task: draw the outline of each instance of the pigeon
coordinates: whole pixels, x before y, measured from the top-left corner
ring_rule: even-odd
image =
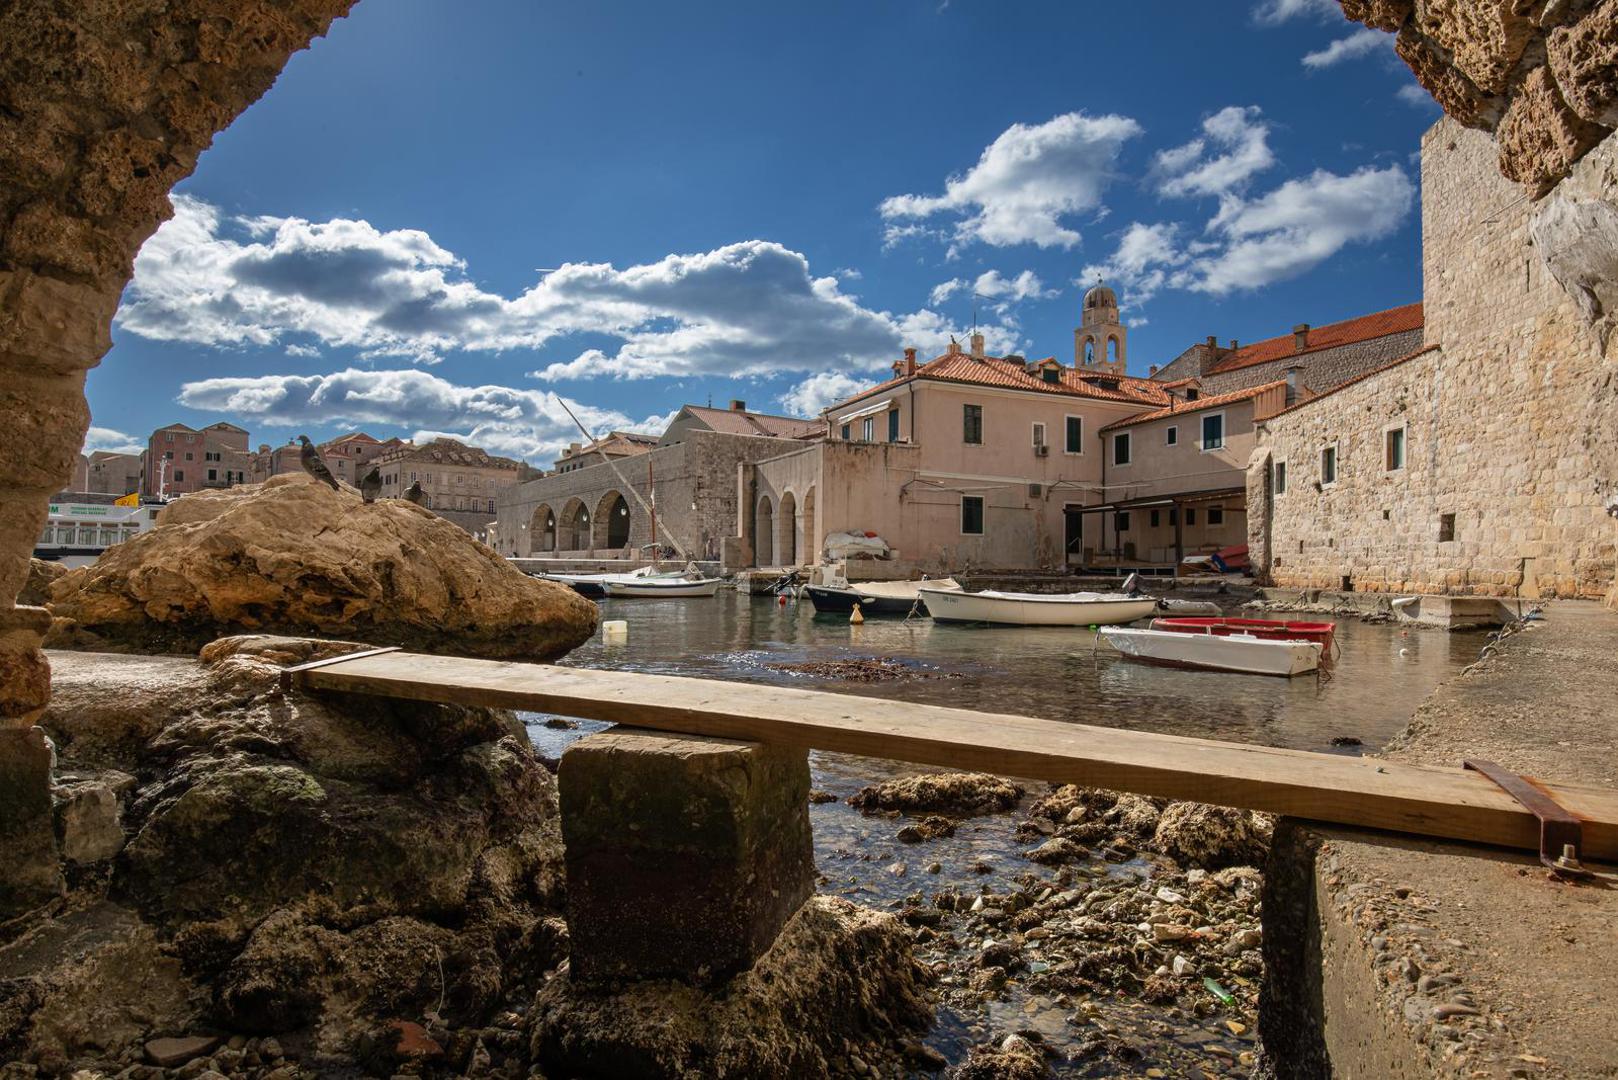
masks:
[[[418,505],[425,506],[427,501],[426,495],[418,481],[411,484],[404,494],[404,498],[411,503]]]
[[[375,501],[382,487],[382,479],[378,468],[374,467],[369,473],[361,479],[359,486],[363,501],[368,504]]]
[[[300,459],[303,469],[318,480],[328,484],[335,490],[339,490],[339,484],[325,464],[318,451],[306,435],[300,435],[301,450]]]

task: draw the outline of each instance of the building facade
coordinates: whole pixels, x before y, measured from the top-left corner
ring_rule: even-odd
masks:
[[[371,460],[382,476],[382,497],[399,498],[414,484],[419,483],[426,497],[427,507],[444,516],[454,513],[474,516],[484,523],[495,515],[497,495],[518,482],[518,461],[493,455],[453,439],[441,437],[423,445],[401,443],[379,453]]]
[[[89,455],[84,491],[119,496],[135,493],[144,493],[143,476],[145,469],[145,455],[97,451]]]
[[[554,463],[554,472],[565,473],[600,463],[609,458],[617,460],[647,452],[658,445],[658,436],[630,432],[614,431],[587,444],[572,443]]]
[[[1613,418],[1592,405],[1610,394],[1613,367],[1578,301],[1550,275],[1533,233],[1535,205],[1495,169],[1494,139],[1444,118],[1426,134],[1422,148],[1422,211],[1427,348],[1265,420],[1248,470],[1249,536],[1256,569],[1279,586],[1511,596],[1601,597],[1613,594],[1618,532],[1602,491],[1610,490],[1618,437]],[[1610,178],[1618,172],[1618,144],[1611,136],[1574,167],[1558,189],[1569,201],[1611,197]]]
[[[353,432],[321,444],[317,448],[328,467],[338,480],[358,486],[360,481],[384,454],[411,444],[397,438],[379,440],[363,432]]]
[[[254,478],[253,456],[248,449],[248,432],[230,423],[218,422],[197,430],[179,422],[157,429],[150,438],[145,456],[144,492],[156,496],[174,497],[191,492],[249,482]]]

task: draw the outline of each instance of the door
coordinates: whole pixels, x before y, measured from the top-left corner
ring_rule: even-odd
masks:
[[[1065,551],[1068,562],[1082,557],[1082,528],[1083,516],[1081,508],[1073,505],[1064,505],[1064,514]]]

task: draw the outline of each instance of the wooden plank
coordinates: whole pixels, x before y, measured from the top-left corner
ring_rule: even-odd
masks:
[[[295,674],[296,686],[444,703],[537,711],[684,733],[765,742],[1232,806],[1346,825],[1537,850],[1537,819],[1481,775],[1460,769],[1407,764],[1118,729],[758,684],[394,652],[362,656]],[[1583,820],[1586,858],[1618,860],[1618,792],[1569,784],[1541,784],[1556,801]]]

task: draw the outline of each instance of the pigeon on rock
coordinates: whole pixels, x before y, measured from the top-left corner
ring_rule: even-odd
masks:
[[[374,467],[371,471],[361,479],[359,486],[363,501],[368,504],[374,502],[381,491],[382,479],[378,468]]]
[[[427,499],[426,495],[419,482],[413,482],[404,494],[404,498],[411,503],[422,506],[426,505]]]
[[[318,451],[306,435],[299,435],[301,446],[300,461],[303,469],[318,480],[328,484],[335,490],[339,490],[339,484],[325,464]]]

